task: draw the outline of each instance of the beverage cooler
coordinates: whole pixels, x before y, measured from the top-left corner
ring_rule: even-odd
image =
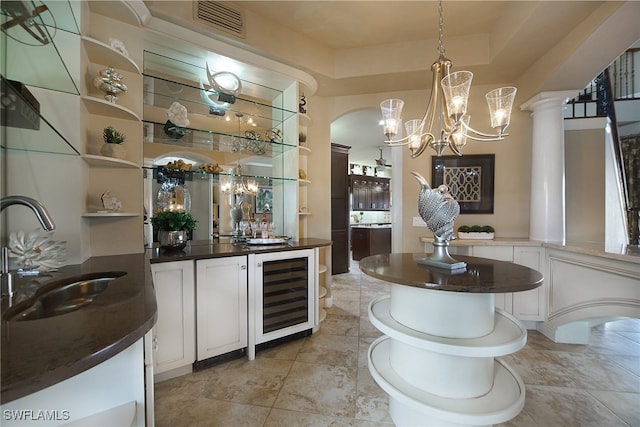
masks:
[[[276,252],[249,255],[250,275],[253,279],[253,289],[249,288],[249,338],[248,355],[251,360],[255,357],[255,346],[295,334],[311,333],[318,322],[317,315],[318,272],[316,250],[311,249]]]

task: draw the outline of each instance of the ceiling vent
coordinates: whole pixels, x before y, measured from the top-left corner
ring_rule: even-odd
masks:
[[[207,24],[208,27],[239,37],[245,38],[244,25],[244,16],[242,11],[229,6],[228,2],[210,1],[195,1],[194,20]]]

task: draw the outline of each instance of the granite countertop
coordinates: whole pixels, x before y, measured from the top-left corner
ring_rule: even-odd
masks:
[[[126,274],[113,280],[105,291],[98,295],[92,303],[72,312],[44,319],[2,321],[1,354],[1,402],[5,403],[41,390],[87,370],[109,359],[143,337],[156,322],[157,306],[147,257],[143,253],[113,256],[94,257],[79,265],[66,266],[53,273],[44,273],[39,276],[21,278],[14,276],[17,295],[13,309],[31,296],[38,288],[51,285],[55,282],[92,273],[120,271]],[[3,314],[7,315],[7,302],[5,297],[2,302]]]
[[[269,245],[252,245],[231,243],[230,239],[222,238],[211,241],[206,240],[200,241],[191,241],[183,250],[175,251],[168,251],[155,246],[147,250],[151,263],[168,262],[186,260],[193,260],[251,254],[249,253],[264,253],[280,251],[288,251],[328,246],[332,245],[330,240],[314,238],[306,238],[295,241],[289,241],[285,244]]]
[[[509,262],[500,261],[475,257],[454,255],[455,260],[467,262],[466,269],[462,272],[454,272],[418,263],[418,259],[425,258],[425,253],[398,253],[396,254],[374,255],[361,260],[359,264],[361,271],[370,276],[393,283],[420,288],[443,291],[477,293],[500,293],[524,291],[537,288],[542,284],[543,278],[542,274],[530,268]]]

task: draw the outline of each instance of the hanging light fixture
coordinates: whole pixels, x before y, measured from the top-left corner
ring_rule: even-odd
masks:
[[[440,156],[447,147],[455,154],[461,156],[463,147],[469,139],[477,141],[501,141],[509,134],[504,133],[510,121],[511,111],[517,88],[513,87],[503,87],[489,92],[485,95],[488,104],[491,118],[491,127],[495,130],[496,134],[488,134],[476,130],[469,126],[470,117],[467,113],[467,103],[473,75],[470,71],[451,72],[452,62],[444,56],[445,52],[443,41],[443,19],[442,0],[438,4],[439,19],[438,58],[431,66],[433,75],[431,95],[423,119],[410,120],[405,123],[406,137],[395,141],[391,141],[397,134],[402,121],[401,117],[404,101],[397,99],[387,99],[380,104],[383,118],[383,131],[387,138],[386,144],[390,146],[408,145],[412,158],[419,157],[428,145]]]

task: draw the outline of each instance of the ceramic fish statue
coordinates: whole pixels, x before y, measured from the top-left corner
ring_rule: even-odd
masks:
[[[428,228],[433,232],[434,236],[437,241],[447,241],[455,239],[453,228],[454,222],[460,212],[460,208],[458,202],[453,198],[449,192],[449,188],[445,185],[440,185],[438,188],[432,189],[425,178],[416,172],[411,172],[416,178],[421,186],[418,201],[418,211],[421,217],[426,223]]]

